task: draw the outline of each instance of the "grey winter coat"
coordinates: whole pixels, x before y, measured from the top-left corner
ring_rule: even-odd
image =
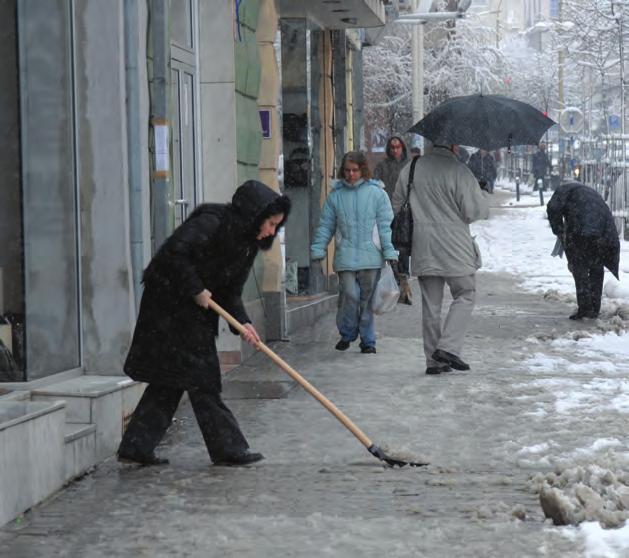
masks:
[[[435,147],[431,153],[419,159],[416,164],[413,184],[410,194],[410,202],[414,225],[413,242],[411,256],[412,274],[419,276],[434,276],[455,277],[473,274],[482,266],[480,251],[470,233],[469,223],[490,217],[487,194],[482,192],[475,177],[467,167],[447,148]],[[406,187],[410,168],[408,164],[400,173],[392,201],[394,212],[399,211],[406,198]]]

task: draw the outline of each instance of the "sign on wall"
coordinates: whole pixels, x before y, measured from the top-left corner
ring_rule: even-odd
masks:
[[[262,133],[262,138],[267,139],[271,138],[270,109],[260,109],[259,111]]]

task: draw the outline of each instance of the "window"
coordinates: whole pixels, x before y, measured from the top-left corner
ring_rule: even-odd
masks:
[[[11,33],[14,41],[17,32],[17,52],[10,60],[14,66],[9,79],[12,107],[16,114],[9,140],[19,147],[20,166],[14,168],[10,180],[0,182],[0,199],[9,201],[12,213],[8,221],[2,223],[3,246],[0,250],[3,292],[0,323],[5,331],[4,355],[0,381],[31,380],[80,366],[79,298],[77,208],[75,173],[71,4],[70,0],[53,0],[43,3],[37,0],[21,0],[11,7],[17,12],[17,21]],[[7,348],[17,371],[8,359]],[[5,167],[9,164],[3,155],[2,163]],[[6,53],[8,41],[3,47]]]

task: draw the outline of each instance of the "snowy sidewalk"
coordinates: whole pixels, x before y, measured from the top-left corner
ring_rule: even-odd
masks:
[[[378,355],[361,355],[356,344],[344,354],[333,349],[337,338],[333,316],[325,316],[315,327],[273,347],[345,412],[377,443],[430,460],[428,468],[387,469],[376,460],[312,398],[296,387],[278,399],[233,399],[229,401],[252,445],[268,459],[247,469],[211,468],[189,406],[185,404],[161,452],[172,458],[170,467],[139,469],[110,461],[0,533],[0,555],[13,557],[74,556],[307,557],[534,557],[628,556],[629,527],[603,531],[597,522],[558,528],[544,518],[537,493],[540,475],[591,464],[629,471],[629,439],[625,431],[629,412],[629,336],[621,332],[623,299],[605,299],[602,320],[578,323],[566,319],[574,307],[573,286],[564,261],[549,256],[554,240],[540,208],[500,208],[510,195],[499,191],[493,198],[492,220],[474,226],[486,264],[478,279],[479,298],[463,355],[473,370],[427,377],[420,339],[420,312],[418,302],[378,319]],[[230,376],[230,382],[253,382],[253,392],[281,395],[286,389],[269,389],[289,379],[258,354]],[[620,267],[629,265],[626,251]]]

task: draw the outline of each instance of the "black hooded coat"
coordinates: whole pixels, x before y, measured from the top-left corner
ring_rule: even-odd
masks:
[[[547,213],[550,225],[554,234],[561,238],[565,237],[566,243],[582,237],[594,238],[598,240],[602,263],[618,278],[618,274],[620,247],[619,238],[612,213],[601,196],[594,189],[577,182],[563,184],[557,188],[547,205]]]
[[[285,218],[276,230],[284,224],[290,210],[290,200],[257,181],[247,181],[237,189],[230,204],[202,204],[179,226],[158,251],[144,272],[143,281],[145,287],[131,347],[124,366],[125,373],[135,380],[184,389],[195,387],[221,391],[221,374],[214,340],[218,333],[218,314],[197,305],[193,297],[205,289],[210,291],[214,300],[242,323],[251,323],[241,299],[242,290],[259,249],[269,249],[275,237],[255,240],[262,222],[270,216],[283,213]]]

